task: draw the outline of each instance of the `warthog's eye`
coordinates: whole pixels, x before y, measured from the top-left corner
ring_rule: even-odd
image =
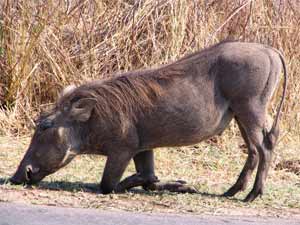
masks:
[[[74,96],[76,97],[72,98],[70,102],[71,102],[71,104],[75,103],[76,102],[82,98],[78,96]]]
[[[46,119],[42,121],[41,121],[38,126],[41,130],[45,130],[49,128],[53,127],[53,121]]]
[[[68,106],[64,106],[63,109],[64,112],[66,112],[70,109],[69,108]]]

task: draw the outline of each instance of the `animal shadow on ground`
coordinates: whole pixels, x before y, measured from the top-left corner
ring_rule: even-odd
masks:
[[[45,190],[65,191],[70,192],[76,192],[83,191],[88,193],[101,194],[98,183],[88,183],[80,182],[58,181],[40,181],[36,186],[38,189]],[[147,191],[140,188],[133,188],[128,191],[128,192],[136,194],[138,194],[150,196],[165,195],[171,195],[169,196],[181,194],[180,193],[163,191]],[[197,193],[192,194],[195,195],[200,195],[204,197],[216,198],[221,198],[224,196],[219,194],[214,194],[206,192],[199,192]],[[10,184],[9,179],[10,178],[0,178],[0,186],[3,185]],[[229,199],[236,202],[240,202],[242,200],[235,198],[231,198]],[[24,186],[29,189],[32,187],[29,185]]]
[[[98,184],[94,183],[73,182],[64,181],[42,181],[35,185],[38,189],[47,190],[59,190],[71,192],[81,191],[93,193],[100,193],[99,186]],[[0,186],[3,185],[10,184],[9,178],[0,178]],[[33,186],[29,185],[24,185],[25,188],[29,188],[29,189]]]

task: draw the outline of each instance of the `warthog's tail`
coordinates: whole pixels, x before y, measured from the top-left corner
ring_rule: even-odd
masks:
[[[287,84],[288,77],[287,76],[287,71],[285,62],[284,58],[282,54],[279,50],[275,49],[272,49],[277,52],[281,60],[283,68],[284,76],[283,88],[283,92],[279,105],[277,109],[277,113],[273,123],[272,127],[269,132],[266,132],[266,136],[270,145],[270,149],[273,149],[277,141],[279,134],[279,126],[278,122],[279,122],[280,115],[283,105],[286,94]]]

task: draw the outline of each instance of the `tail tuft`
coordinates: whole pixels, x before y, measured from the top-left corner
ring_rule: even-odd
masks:
[[[273,150],[277,142],[279,135],[279,126],[275,126],[277,127],[272,127],[270,131],[268,132],[269,131],[264,131],[264,143],[267,149],[272,150]]]

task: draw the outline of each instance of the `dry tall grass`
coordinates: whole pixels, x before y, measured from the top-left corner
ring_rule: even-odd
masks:
[[[0,104],[2,108],[0,112],[0,134],[21,134],[28,131],[32,124],[37,112],[47,104],[54,101],[62,87],[71,83],[79,84],[88,80],[108,77],[116,72],[148,67],[168,62],[227,38],[259,42],[268,44],[281,50],[285,55],[289,73],[289,80],[287,101],[284,108],[283,127],[289,132],[290,138],[299,137],[300,110],[299,101],[300,85],[299,80],[300,76],[296,69],[300,67],[300,5],[291,0],[261,0],[257,1],[205,0],[98,0],[51,0],[47,1],[5,0],[1,3],[0,40]],[[273,105],[277,104],[281,94],[279,91]]]

